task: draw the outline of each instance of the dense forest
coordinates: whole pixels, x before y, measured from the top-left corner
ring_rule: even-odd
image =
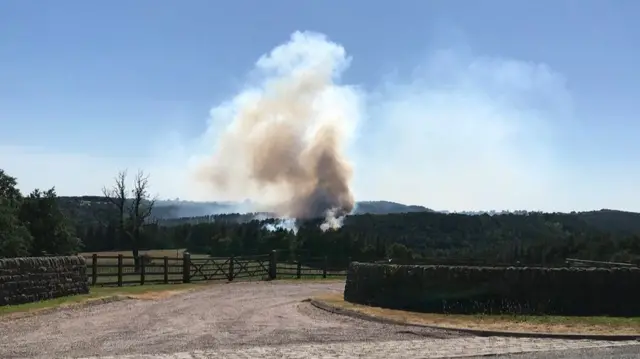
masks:
[[[460,214],[436,212],[423,207],[407,207],[389,202],[367,202],[360,205],[360,214],[348,216],[339,230],[321,231],[316,220],[297,222],[295,232],[292,225],[257,213],[208,215],[172,218],[180,210],[178,202],[163,203],[149,199],[145,189],[147,177],[138,174],[131,188],[125,188],[126,173],[122,173],[113,190],[105,190],[105,196],[57,197],[54,189],[33,192],[25,197],[16,189],[16,179],[0,170],[0,257],[120,250],[131,250],[134,255],[145,249],[186,248],[193,253],[206,253],[218,256],[263,254],[275,249],[312,257],[327,256],[336,261],[344,261],[348,259],[369,260],[393,259],[437,263],[512,263],[553,265],[562,263],[568,258],[640,263],[640,214],[610,210],[572,213],[547,213],[533,212]],[[196,214],[196,205],[188,209]]]

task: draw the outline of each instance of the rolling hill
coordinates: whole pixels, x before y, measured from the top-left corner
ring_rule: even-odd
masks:
[[[188,217],[197,217],[221,214],[250,212],[250,204],[246,202],[235,203],[231,202],[207,202],[169,201],[158,201],[154,209],[153,216],[164,220]],[[572,216],[592,227],[603,231],[640,234],[640,213],[605,209],[601,210],[580,212],[573,212],[567,215]],[[65,213],[75,221],[79,222],[90,221],[95,221],[106,213],[113,210],[111,204],[101,197],[95,196],[79,196],[77,197],[59,197],[61,207]],[[414,205],[409,205],[388,201],[363,201],[357,203],[354,214],[372,214],[376,215],[423,212],[437,212],[426,207]],[[488,212],[467,212],[466,215],[480,215]],[[489,212],[490,215],[500,215],[500,212]],[[527,211],[520,211],[515,213],[525,215]]]

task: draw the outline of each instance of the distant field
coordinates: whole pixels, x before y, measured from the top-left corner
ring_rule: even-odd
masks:
[[[108,251],[106,252],[87,252],[79,254],[87,258],[87,275],[90,282],[92,279],[93,263],[91,259],[94,253],[98,255],[98,275],[96,285],[112,285],[117,283],[117,256],[122,254],[123,258],[122,276],[123,284],[140,284],[141,274],[135,271],[134,263],[131,251]],[[164,249],[162,250],[150,250],[140,251],[140,255],[146,254],[153,258],[152,262],[145,265],[145,283],[159,283],[164,281],[164,256],[168,257],[168,281],[172,283],[182,282],[183,278],[182,270],[184,249]],[[201,280],[205,274],[211,280],[226,280],[229,269],[229,258],[213,258],[205,254],[191,254],[192,264],[191,268],[193,280]],[[268,264],[267,255],[253,258],[250,256],[245,259],[235,259],[234,264],[235,280],[261,280],[266,279]],[[297,263],[278,262],[277,267],[277,279],[290,279],[297,278]],[[321,268],[314,268],[307,266],[300,266],[300,277],[307,279],[321,279],[323,272]],[[327,271],[327,277],[346,277],[346,271]]]
[[[139,284],[141,278],[140,273],[135,271],[134,263],[132,251],[122,251],[86,252],[78,254],[87,258],[87,275],[90,281],[92,276],[92,257],[95,253],[98,257],[98,271],[97,284],[112,284],[117,283],[117,265],[118,261],[117,256],[122,254],[123,258],[122,279],[124,284]],[[186,249],[156,249],[152,250],[140,250],[139,255],[147,255],[153,258],[152,262],[145,266],[145,283],[164,282],[164,262],[163,257],[168,257],[168,278],[169,282],[182,282],[183,278],[182,272],[183,258],[183,254]],[[191,259],[208,258],[207,254],[191,254]],[[221,274],[220,279],[224,278]]]
[[[153,250],[141,250],[139,254],[142,255],[146,254],[152,257],[162,257],[166,256],[170,258],[182,258],[183,254],[187,249],[155,249]],[[88,252],[80,253],[79,255],[87,257],[91,257],[95,252],[99,257],[106,256],[115,256],[122,255],[125,257],[132,257],[133,255],[131,249],[126,251],[115,251],[93,252]],[[208,256],[201,254],[191,254],[192,257],[197,256]]]

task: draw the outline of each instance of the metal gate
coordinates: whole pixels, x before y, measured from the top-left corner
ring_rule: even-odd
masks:
[[[189,260],[188,277],[189,281],[200,281],[223,280],[229,281],[238,280],[265,280],[269,278],[269,265],[270,255],[257,255],[255,256],[227,257],[191,257]]]

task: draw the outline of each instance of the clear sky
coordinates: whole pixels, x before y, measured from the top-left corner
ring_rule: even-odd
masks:
[[[638,116],[640,93],[640,2],[631,0],[445,1],[295,1],[115,0],[102,2],[74,0],[43,1],[5,0],[0,2],[0,168],[17,177],[22,191],[55,186],[61,195],[98,194],[120,168],[142,169],[150,173],[153,190],[162,197],[207,200],[223,199],[224,193],[213,194],[194,184],[189,168],[194,159],[214,151],[218,128],[210,118],[244,90],[254,74],[258,60],[278,46],[299,49],[295,56],[306,58],[327,56],[324,49],[344,49],[343,68],[335,84],[354,91],[359,125],[348,149],[355,169],[353,188],[358,200],[384,199],[448,210],[524,209],[561,211],[612,208],[640,211],[640,120]]]

